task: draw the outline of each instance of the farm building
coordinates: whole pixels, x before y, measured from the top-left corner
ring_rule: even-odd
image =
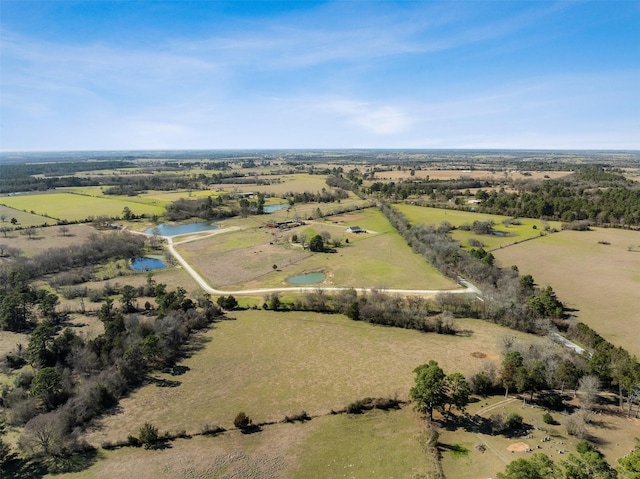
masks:
[[[358,226],[351,226],[346,229],[347,234],[348,233],[356,233],[356,234],[360,233],[364,233],[367,231],[363,229],[362,229]]]

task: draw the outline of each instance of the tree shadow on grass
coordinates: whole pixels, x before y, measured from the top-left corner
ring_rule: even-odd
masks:
[[[241,434],[252,434],[260,432],[264,429],[259,425],[251,425],[240,429]]]
[[[69,473],[80,472],[90,467],[103,457],[103,454],[93,447],[80,452],[68,456],[53,458],[49,457],[41,461],[25,460],[14,457],[3,464],[0,477],[8,479],[34,479],[41,478],[48,474]]]

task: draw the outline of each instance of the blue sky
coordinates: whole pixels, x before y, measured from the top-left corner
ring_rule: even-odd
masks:
[[[258,2],[136,1],[1,1],[0,6],[0,150],[79,150],[261,148],[525,148],[548,149],[640,149],[640,1],[529,1],[418,1]]]

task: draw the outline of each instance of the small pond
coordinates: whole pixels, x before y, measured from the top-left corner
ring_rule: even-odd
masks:
[[[492,231],[492,235],[501,237],[505,237],[508,236],[508,233],[503,231],[494,231],[496,230]]]
[[[282,204],[277,204],[264,206],[263,209],[265,213],[272,213],[288,207],[289,205],[288,203],[284,203]]]
[[[147,271],[166,268],[166,264],[162,260],[157,258],[143,257],[136,257],[131,262],[131,268],[137,271]]]
[[[325,274],[321,272],[315,272],[296,276],[293,276],[286,279],[286,282],[299,285],[304,284],[310,284],[321,283],[325,278]]]
[[[145,233],[150,234],[157,234],[161,236],[173,236],[206,231],[217,229],[219,225],[207,223],[193,223],[178,225],[172,225],[163,223],[152,229],[145,230]]]

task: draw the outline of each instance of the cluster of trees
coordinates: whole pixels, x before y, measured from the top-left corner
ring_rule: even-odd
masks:
[[[414,404],[416,410],[424,414],[428,414],[430,419],[433,420],[433,411],[437,410],[443,414],[450,414],[451,409],[454,405],[458,410],[463,411],[469,402],[471,392],[470,387],[462,373],[445,374],[436,361],[432,360],[427,364],[419,365],[414,371],[416,375],[415,384],[411,389],[409,395]]]
[[[339,187],[328,191],[326,188],[322,188],[321,191],[313,192],[308,191],[300,192],[288,192],[282,195],[281,198],[288,200],[291,205],[298,203],[310,203],[314,202],[323,203],[329,203],[338,202],[344,199],[347,199],[349,195],[347,191]]]
[[[54,319],[58,297],[44,289],[35,289],[29,281],[47,274],[58,273],[75,268],[81,269],[87,265],[92,265],[113,258],[129,259],[140,254],[144,245],[144,237],[122,233],[115,233],[102,236],[94,235],[81,245],[49,249],[30,258],[19,257],[8,263],[4,263],[0,268],[0,329],[15,331],[29,330],[34,324],[34,308],[38,307],[45,318]]]
[[[463,178],[447,180],[431,179],[427,177],[426,179],[417,180],[413,179],[399,182],[375,182],[363,190],[367,193],[381,198],[396,201],[404,200],[411,196],[415,197],[418,196],[422,197],[427,196],[434,200],[440,197],[447,199],[453,198],[458,190],[474,188],[479,188],[488,186],[488,182],[470,178]]]
[[[451,312],[442,309],[442,302],[434,301],[418,296],[404,296],[387,294],[383,291],[374,290],[368,293],[359,293],[353,289],[343,290],[332,295],[321,289],[311,292],[307,292],[292,302],[281,301],[279,293],[272,293],[266,296],[263,305],[264,309],[284,311],[311,311],[327,313],[341,313],[353,320],[388,326],[419,330],[423,332],[435,332],[441,334],[456,334],[457,330],[454,323],[454,317]]]
[[[578,323],[567,331],[568,336],[583,344],[592,351],[588,358],[587,367],[587,372],[597,377],[603,387],[615,389],[618,395],[619,406],[622,410],[625,399],[626,401],[626,414],[631,416],[633,403],[639,403],[636,412],[636,418],[640,413],[640,364],[635,356],[620,347],[615,347],[586,325],[582,323]]]
[[[221,196],[215,197],[209,196],[205,198],[189,199],[181,198],[166,206],[166,218],[171,221],[177,221],[195,217],[208,220],[230,217],[239,214],[239,208],[234,212],[228,202],[228,197]]]
[[[556,463],[546,455],[542,453],[533,454],[530,459],[522,458],[512,461],[506,468],[505,472],[496,474],[498,479],[615,479],[619,477],[617,471],[610,466],[600,452],[589,442],[582,440],[577,445],[577,455],[570,453],[567,459]]]
[[[3,386],[0,395],[0,403],[5,408],[7,420],[13,425],[24,425],[24,431],[18,444],[26,453],[54,468],[84,446],[77,441],[79,428],[117,402],[120,397],[140,382],[150,370],[164,368],[174,365],[191,333],[208,325],[223,313],[207,296],[200,297],[197,304],[180,287],[172,291],[150,280],[147,286],[156,304],[154,308],[138,311],[136,288],[128,285],[122,288],[118,306],[111,298],[105,299],[97,315],[104,326],[104,332],[88,342],[69,328],[60,331],[59,323],[45,316],[29,336],[27,348],[21,347],[4,357],[6,367],[20,367],[27,362],[32,368],[21,370],[12,386]]]
[[[622,173],[612,172],[597,166],[587,166],[578,169],[576,173],[564,179],[535,182],[520,185],[520,191],[515,193],[499,190],[488,193],[481,190],[475,196],[483,201],[479,207],[481,211],[514,216],[560,220],[568,223],[579,220],[588,220],[595,224],[606,225],[640,225],[640,185],[636,182],[626,179]]]

